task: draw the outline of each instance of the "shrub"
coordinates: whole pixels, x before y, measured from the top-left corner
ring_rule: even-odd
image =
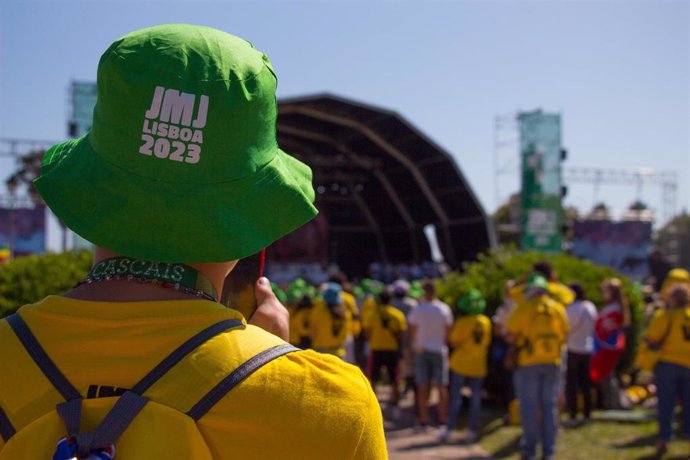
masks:
[[[560,281],[566,284],[575,281],[582,283],[588,298],[599,307],[603,306],[600,287],[605,279],[615,277],[620,278],[624,286],[624,291],[630,302],[632,317],[632,324],[627,333],[628,345],[619,363],[619,370],[624,371],[628,370],[632,364],[637,349],[643,312],[643,300],[639,287],[624,276],[607,267],[602,267],[566,254],[550,256],[534,252],[519,253],[515,248],[500,248],[480,255],[477,262],[464,264],[462,272],[450,272],[439,281],[438,294],[442,300],[452,306],[456,305],[459,298],[469,292],[470,288],[478,288],[483,294],[487,302],[487,315],[491,316],[495,310],[503,302],[503,289],[508,280],[519,278],[529,272],[534,263],[541,260],[548,260],[553,266]]]
[[[59,294],[68,290],[86,276],[91,266],[92,254],[87,251],[56,254],[34,255],[17,258],[7,263],[0,265],[0,317],[4,317],[14,312],[23,305],[36,302],[51,294]]]

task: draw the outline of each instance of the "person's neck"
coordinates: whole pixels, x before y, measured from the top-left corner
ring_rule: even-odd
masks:
[[[63,295],[67,297],[85,300],[132,301],[169,300],[180,300],[199,299],[192,294],[165,288],[159,285],[151,283],[141,283],[124,280],[110,280],[112,281],[80,285]],[[237,261],[216,263],[189,263],[185,264],[195,269],[212,283],[219,296],[223,291],[224,280],[236,265]],[[94,253],[94,265],[108,259],[121,256],[121,255],[97,246]]]

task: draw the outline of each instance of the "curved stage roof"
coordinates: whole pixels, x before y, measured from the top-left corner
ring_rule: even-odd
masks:
[[[279,146],[313,167],[318,207],[327,222],[329,258],[349,273],[363,273],[370,262],[408,263],[431,260],[430,249],[423,230],[428,223],[435,225],[438,242],[446,262],[455,267],[494,244],[495,238],[489,219],[451,156],[396,113],[331,95],[325,94],[279,101],[277,129]]]

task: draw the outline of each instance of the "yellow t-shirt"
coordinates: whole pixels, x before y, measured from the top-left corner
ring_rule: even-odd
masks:
[[[298,346],[302,337],[309,337],[310,334],[309,323],[311,308],[301,308],[299,309],[293,308],[290,310],[289,331],[289,343]]]
[[[574,292],[567,286],[561,283],[549,281],[547,291],[550,297],[557,302],[563,305],[568,305],[574,302],[575,298]],[[509,296],[518,306],[526,301],[524,297],[525,284],[518,284],[509,290]]]
[[[358,336],[361,332],[361,321],[357,304],[355,297],[351,294],[347,292],[343,291],[341,294],[343,302],[343,306],[349,310],[351,314],[352,319],[350,329],[350,336]]]
[[[449,343],[454,347],[449,362],[449,366],[452,371],[463,376],[478,378],[487,376],[487,354],[489,346],[491,342],[491,322],[489,318],[482,314],[463,316],[454,323],[449,336]]]
[[[299,351],[278,358],[253,373],[218,402],[197,424],[214,459],[254,458],[258,459],[353,458],[379,459],[387,457],[380,408],[367,380],[359,370],[335,357],[308,351]],[[61,371],[83,396],[98,395],[106,389],[130,388],[184,341],[211,324],[228,319],[243,319],[239,312],[205,300],[141,302],[93,302],[50,296],[40,302],[20,308],[20,315]],[[254,352],[250,349],[285,342],[255,326],[248,325],[217,335],[172,369],[159,383],[170,378],[168,388],[192,389],[177,392],[176,405],[183,412]],[[6,321],[0,321],[0,349],[13,351],[0,360],[0,406],[18,431],[44,414],[51,412],[62,399],[22,349],[18,339]],[[52,457],[58,439],[35,439],[21,458],[43,459]],[[83,419],[83,430],[93,429],[95,421]],[[0,456],[6,446],[0,437]]]
[[[525,299],[516,308],[508,318],[506,328],[508,333],[516,336],[516,344],[520,349],[518,357],[518,366],[525,366],[543,364],[552,364],[559,365],[561,361],[561,352],[569,327],[567,316],[564,306],[545,295],[532,299]]]
[[[671,310],[658,310],[653,316],[648,327],[646,334],[646,338],[653,342],[657,342],[661,340],[666,332],[670,319],[671,325],[668,335],[659,351],[659,361],[667,362],[684,366],[690,368],[690,307],[684,308],[675,308]]]
[[[377,304],[376,300],[371,295],[367,295],[363,300],[360,310],[361,314],[361,318],[365,318],[369,316]]]
[[[340,357],[345,357],[345,343],[351,329],[351,323],[352,319],[350,310],[344,307],[345,315],[343,318],[338,318],[332,315],[324,300],[319,300],[315,304],[310,315],[310,334],[312,341],[311,345],[313,349],[325,353],[335,354]]]
[[[373,351],[396,351],[400,348],[399,339],[401,333],[407,330],[407,323],[404,314],[399,310],[389,305],[375,307],[370,312],[368,317],[364,318],[363,325],[364,329],[368,331],[369,335],[369,349]]]

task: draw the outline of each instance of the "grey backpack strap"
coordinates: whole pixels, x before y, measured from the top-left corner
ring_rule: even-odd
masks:
[[[3,439],[5,443],[17,432],[8,417],[2,408],[0,406],[0,435]]]
[[[241,365],[222,380],[193,406],[187,413],[193,420],[197,421],[204,415],[230,391],[257,370],[266,364],[283,355],[297,351],[301,351],[300,349],[288,344],[283,344],[275,346],[257,354]]]
[[[133,387],[131,391],[137,394],[141,395],[178,363],[190,353],[207,341],[224,331],[240,327],[245,324],[239,320],[223,320],[208,327],[189,339],[172,352]]]
[[[22,345],[37,366],[55,388],[66,400],[77,399],[81,397],[78,391],[66,378],[46,353],[20,315],[15,313],[5,318]],[[16,432],[6,413],[0,407],[0,435],[6,443]]]
[[[63,418],[68,429],[68,435],[76,441],[78,458],[87,458],[95,450],[104,449],[115,443],[147,403],[147,399],[128,390],[120,397],[112,408],[93,432],[79,432],[79,428],[81,416],[81,399],[74,400],[60,404],[57,408],[59,414]]]
[[[64,421],[67,429],[68,436],[75,436],[79,433],[81,420],[82,398],[78,398],[58,404],[56,407],[57,412]]]
[[[80,393],[67,379],[53,362],[39,343],[24,321],[17,313],[5,318],[24,347],[36,364],[65,400],[77,399],[81,397]]]

